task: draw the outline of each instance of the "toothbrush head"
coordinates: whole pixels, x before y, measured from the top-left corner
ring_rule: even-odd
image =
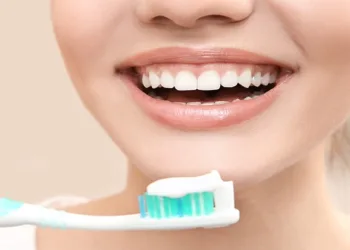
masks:
[[[138,197],[140,213],[141,219],[154,222],[154,227],[173,229],[210,228],[214,228],[228,226],[235,223],[239,220],[239,212],[234,206],[234,193],[233,182],[229,181],[222,181],[216,170],[210,173],[202,176],[192,178],[188,177],[182,178],[173,178],[160,180],[149,185],[146,193]]]

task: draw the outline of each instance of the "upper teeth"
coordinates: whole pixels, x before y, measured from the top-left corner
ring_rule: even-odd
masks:
[[[254,74],[248,69],[238,74],[234,71],[228,71],[221,75],[217,71],[213,70],[203,71],[197,79],[195,74],[190,71],[182,70],[173,76],[170,72],[166,71],[161,72],[159,75],[151,70],[148,75],[144,74],[142,76],[142,82],[144,87],[147,88],[151,87],[154,88],[160,87],[169,88],[174,88],[180,91],[201,90],[207,91],[214,90],[218,90],[220,86],[227,87],[236,87],[238,84],[246,88],[253,86],[258,87],[262,85],[266,86],[271,83],[275,83],[277,78],[276,73],[267,73],[263,74],[259,71]]]

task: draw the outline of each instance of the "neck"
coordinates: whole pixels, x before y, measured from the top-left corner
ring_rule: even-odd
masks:
[[[200,230],[166,233],[162,234],[160,248],[164,249],[164,245],[169,246],[178,242],[188,242],[190,249],[261,249],[262,245],[266,249],[282,249],[286,250],[305,249],[316,249],[320,250],[334,248],[340,237],[341,228],[328,195],[323,157],[323,148],[320,147],[310,154],[307,158],[267,181],[235,194],[236,206],[241,211],[241,218],[239,222],[231,227],[213,230]],[[150,181],[133,166],[129,166],[128,184],[122,196],[126,199],[133,199],[145,190]],[[136,210],[137,203],[130,201],[128,209]]]

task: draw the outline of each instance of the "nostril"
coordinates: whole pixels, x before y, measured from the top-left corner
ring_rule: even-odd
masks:
[[[232,19],[226,16],[222,15],[207,15],[209,16],[205,16],[198,19],[198,21],[204,20],[209,21],[224,23],[228,23],[233,21]]]
[[[211,23],[222,24],[235,22],[232,19],[226,16],[222,15],[210,15],[202,16],[196,19],[197,18],[192,18],[192,20],[180,20],[182,21],[177,20],[177,22],[173,21],[174,20],[165,16],[160,15],[153,17],[151,20],[152,23],[165,25],[168,24],[174,24],[186,27],[191,27],[195,25],[200,25],[206,23]]]
[[[157,16],[153,18],[152,17],[152,22],[155,23],[163,24],[167,23],[172,22],[170,19],[164,16]]]

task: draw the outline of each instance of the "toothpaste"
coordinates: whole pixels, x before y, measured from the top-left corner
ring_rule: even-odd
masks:
[[[147,188],[147,192],[149,195],[170,197],[171,198],[179,198],[191,193],[213,192],[220,187],[224,186],[224,182],[217,171],[212,171],[211,173],[197,177],[177,177],[159,180],[150,184]]]

